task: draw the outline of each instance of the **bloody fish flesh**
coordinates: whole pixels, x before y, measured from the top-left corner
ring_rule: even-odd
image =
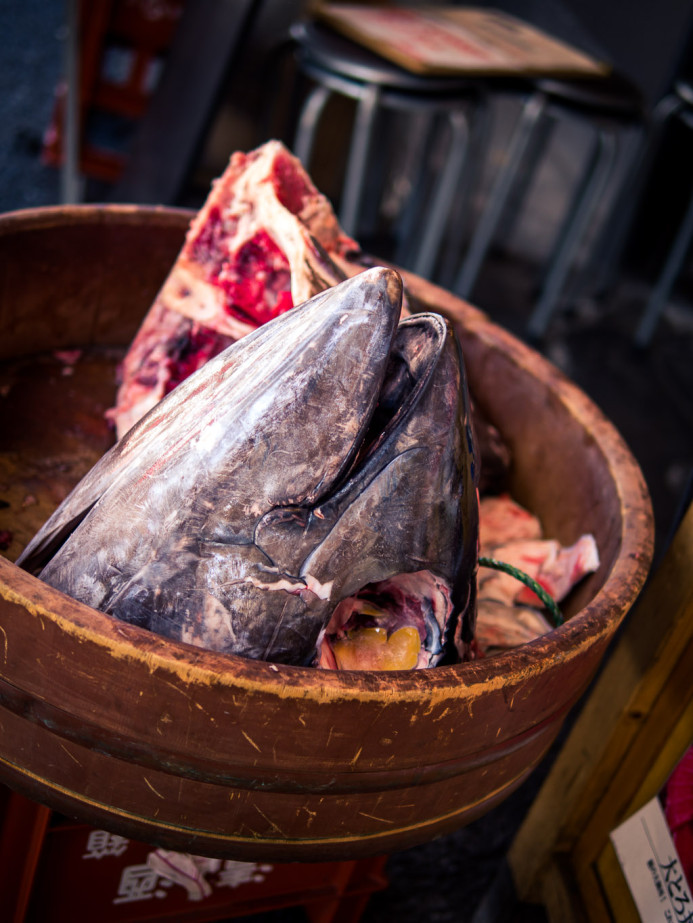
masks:
[[[341,601],[401,574],[411,575],[406,594],[415,596],[419,574],[423,612],[432,580],[446,586],[452,604],[435,638],[434,619],[422,617],[420,646],[432,646],[431,663],[455,658],[473,636],[478,527],[475,461],[463,364],[450,324],[437,314],[419,314],[399,321],[403,288],[397,272],[377,267],[331,288],[239,340],[184,381],[141,420],[92,469],[30,543],[18,563],[67,594],[112,615],[177,640],[253,658],[296,664],[312,663],[333,611]]]
[[[582,535],[571,547],[562,546],[557,540],[544,538],[541,521],[506,494],[482,497],[479,507],[479,535],[481,556],[494,558],[515,567],[533,579],[559,604],[576,584],[599,567],[599,554],[594,537],[590,534]],[[477,582],[477,613],[475,648],[483,656],[526,643],[550,631],[553,627],[541,611],[543,604],[534,591],[508,573],[481,567]]]
[[[121,368],[121,383],[111,416],[119,439],[152,407],[181,381],[236,340],[296,305],[347,277],[333,260],[358,252],[358,244],[342,232],[329,201],[316,188],[296,157],[277,141],[269,141],[250,152],[234,152],[223,175],[215,181],[205,203],[193,219],[183,247],[129,349]]]

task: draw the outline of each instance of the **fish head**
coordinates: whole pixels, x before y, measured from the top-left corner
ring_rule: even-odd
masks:
[[[403,285],[397,272],[378,266],[338,285],[272,321],[228,348],[171,392],[95,466],[29,545],[19,562],[66,593],[119,618],[188,643],[259,659],[299,664],[313,661],[319,640],[339,603],[367,587],[400,575],[429,571],[449,586],[454,611],[436,644],[448,648],[461,614],[469,621],[477,534],[475,472],[463,368],[454,334],[442,316],[422,314],[399,322]]]

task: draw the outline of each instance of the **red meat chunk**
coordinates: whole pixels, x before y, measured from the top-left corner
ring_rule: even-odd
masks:
[[[318,192],[299,162],[280,142],[272,141],[249,153],[234,153],[223,175],[215,182],[204,206],[193,220],[184,245],[123,362],[116,406],[111,412],[119,438],[169,391],[230,343],[345,277],[330,257],[343,258],[358,251],[356,243],[342,232],[328,200]]]

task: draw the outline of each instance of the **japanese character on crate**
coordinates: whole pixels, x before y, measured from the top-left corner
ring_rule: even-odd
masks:
[[[174,852],[169,850],[158,849],[148,852],[145,861],[125,865],[121,868],[114,904],[123,904],[165,897],[172,886],[179,885],[186,889],[188,900],[198,901],[210,896],[216,888],[236,888],[242,885],[263,882],[273,866],[262,863],[215,859]],[[130,840],[103,830],[94,829],[89,832],[82,858],[94,860],[124,856],[130,845]]]

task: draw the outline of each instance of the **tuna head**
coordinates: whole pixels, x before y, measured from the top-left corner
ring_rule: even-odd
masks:
[[[18,562],[48,583],[95,608],[158,633],[199,646],[261,659],[300,664],[312,660],[319,636],[336,605],[366,585],[400,574],[429,570],[450,583],[458,612],[469,599],[475,557],[476,525],[471,510],[476,501],[461,368],[453,336],[442,317],[422,314],[398,323],[403,289],[396,272],[376,267],[317,296],[232,345],[168,395],[102,458],[37,534]]]

